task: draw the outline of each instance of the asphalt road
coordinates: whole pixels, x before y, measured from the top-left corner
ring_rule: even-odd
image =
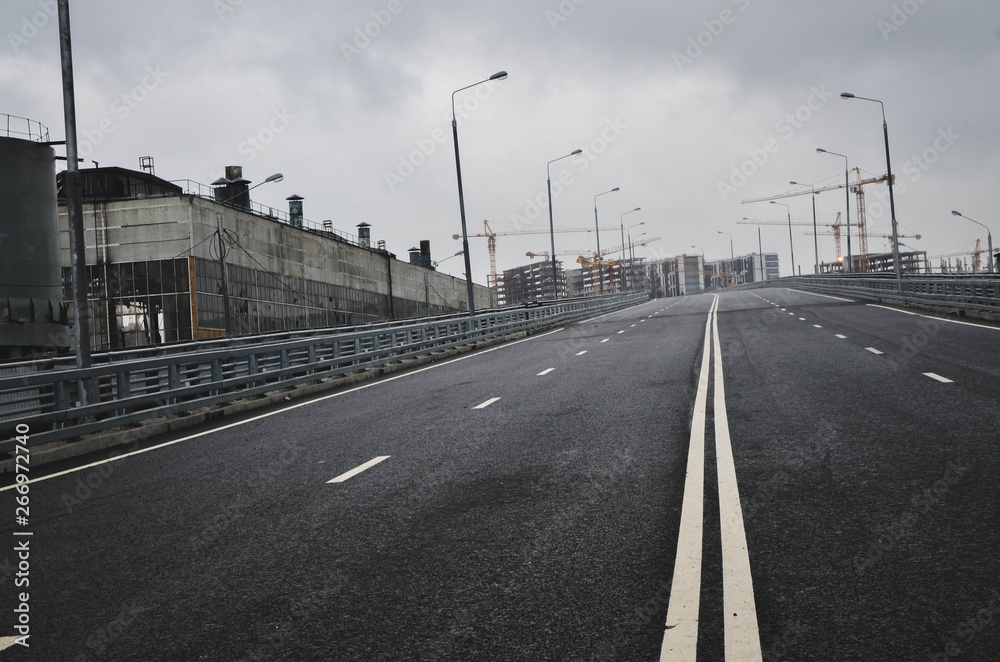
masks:
[[[1000,494],[997,462],[1000,328],[956,323],[782,288],[655,301],[538,336],[318,398],[156,442],[179,442],[95,466],[39,468],[31,475],[66,472],[30,485],[31,525],[15,527],[15,489],[0,492],[5,529],[30,532],[30,649],[14,644],[0,658],[15,660],[658,660],[681,592],[674,589],[680,540],[698,541],[696,658],[672,654],[666,660],[726,661],[726,595],[739,568],[721,532],[727,525],[725,462],[717,462],[719,407],[727,417],[750,571],[760,660],[995,660],[1000,649]],[[708,390],[700,535],[687,538],[681,522],[699,383]],[[16,538],[8,534],[1,567],[0,635],[13,634],[18,604]],[[714,400],[716,371],[700,382],[706,329],[715,299],[726,403]],[[338,483],[330,481],[377,459],[376,463]]]

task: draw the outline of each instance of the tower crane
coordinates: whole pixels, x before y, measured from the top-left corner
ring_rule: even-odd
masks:
[[[493,231],[488,220],[484,220],[484,231],[480,234],[468,234],[470,238],[486,237],[487,241],[490,260],[490,271],[488,279],[488,286],[496,292],[497,286],[496,253],[496,237],[501,236],[544,234],[550,234],[550,229],[504,231],[498,232]],[[596,228],[584,227],[577,228],[556,228],[552,231],[557,233],[572,232],[593,232]],[[605,226],[597,228],[599,230],[619,230],[617,226]],[[459,240],[462,235],[454,234],[452,239]]]
[[[836,257],[839,261],[842,256],[841,247],[841,230],[844,226],[841,222],[842,212],[837,212],[835,223],[817,223],[817,225],[833,228],[831,233],[835,240]],[[747,219],[742,221],[737,221],[737,224],[770,225],[777,225],[784,226],[788,225],[788,221],[760,221]],[[810,221],[792,221],[791,225],[807,226],[812,227],[813,223]]]
[[[866,272],[868,268],[868,249],[865,205],[863,187],[868,184],[875,184],[889,181],[887,175],[862,180],[860,168],[855,167],[857,181],[852,184],[846,183],[826,186],[808,190],[797,190],[766,197],[743,200],[742,204],[762,202],[803,195],[811,194],[840,189],[849,186],[851,191],[857,195],[857,224],[860,249],[860,267],[862,272]]]

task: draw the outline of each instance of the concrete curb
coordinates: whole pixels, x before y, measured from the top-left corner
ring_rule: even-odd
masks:
[[[151,437],[181,430],[209,422],[298,399],[373,380],[384,375],[401,372],[464,354],[535,335],[588,318],[593,315],[581,315],[551,326],[530,331],[521,331],[448,349],[347,375],[277,390],[254,398],[234,401],[185,413],[148,420],[134,427],[117,428],[82,436],[74,440],[62,440],[31,448],[31,466],[33,467],[143,441]],[[0,460],[0,474],[14,471],[14,457]],[[636,304],[631,304],[600,313],[614,312]]]

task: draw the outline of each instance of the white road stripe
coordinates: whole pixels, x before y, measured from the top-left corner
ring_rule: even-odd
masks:
[[[875,348],[871,347],[866,347],[865,349],[870,352],[877,355],[880,355],[885,354],[884,353]]]
[[[805,321],[806,319],[807,318],[801,317],[797,318],[801,321]]]
[[[329,483],[341,483],[359,474],[391,457],[392,456],[378,456],[367,462],[326,482]]]
[[[581,356],[587,353],[587,350],[584,350],[577,353],[576,356]]]
[[[866,306],[878,308],[893,311],[898,312],[909,315],[918,315],[918,313],[897,309],[898,308],[893,308],[886,306],[874,304],[866,304]]]
[[[637,326],[636,324],[632,324],[630,328],[633,328]]]
[[[623,334],[625,331],[626,330],[621,330],[617,332],[619,334]]]
[[[814,323],[814,328],[824,328],[821,325],[815,324]]]
[[[716,312],[712,320],[714,335],[714,412],[722,551],[723,589],[725,644],[725,659],[729,662],[762,662],[762,654],[746,534],[743,518],[726,408],[722,353]]]
[[[681,519],[664,636],[661,647],[660,662],[696,662],[700,600],[703,534],[705,430],[706,425],[711,339],[711,311],[705,329],[702,359],[690,435],[686,477],[682,504]],[[715,310],[717,298],[710,309]]]
[[[840,339],[844,339],[848,338],[844,335],[840,334],[835,334],[835,338],[836,337]]]
[[[819,294],[802,290],[798,290],[793,288],[785,288],[791,291],[794,291],[814,296],[832,299],[852,303],[856,301],[834,296]]]
[[[473,409],[483,409],[493,404],[501,399],[500,397],[494,397],[474,407]]]
[[[601,343],[605,343],[609,341],[611,339],[607,338],[600,341]]]
[[[36,483],[135,456],[229,429],[234,428],[313,404],[336,398],[406,378],[428,371],[497,351],[542,338],[555,333],[556,330],[486,349],[420,368],[398,375],[374,381],[341,391],[307,400],[262,414],[145,448],[102,460],[86,464],[59,472],[33,479],[24,484]],[[17,484],[0,488],[0,492],[15,489]]]
[[[996,331],[1000,331],[1000,327],[956,320],[948,319],[912,312],[890,307],[873,304],[866,304],[872,307],[882,308],[883,309],[910,315],[915,315],[941,322],[950,323],[988,329]]]
[[[543,376],[548,374],[554,371],[556,369],[552,368],[548,368],[537,374],[537,376]]]
[[[932,372],[922,373],[926,376],[942,383],[954,383],[954,381],[950,379],[944,377]]]

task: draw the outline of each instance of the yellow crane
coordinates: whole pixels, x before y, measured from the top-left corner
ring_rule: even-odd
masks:
[[[502,231],[496,232],[490,226],[489,221],[484,219],[484,229],[482,234],[469,234],[469,238],[487,238],[487,242],[490,261],[489,286],[495,291],[497,287],[496,252],[496,237],[501,236],[550,234],[550,229]],[[596,229],[592,227],[580,227],[576,228],[556,228],[552,231],[558,233],[573,232],[592,232]],[[603,226],[597,230],[619,230],[619,227]],[[453,239],[458,240],[462,236],[454,233]]]

